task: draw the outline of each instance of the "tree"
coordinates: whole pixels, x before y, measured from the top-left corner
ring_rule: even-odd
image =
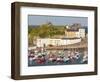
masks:
[[[34,41],[39,37],[42,38],[51,38],[55,35],[64,35],[64,29],[65,31],[64,26],[54,26],[52,23],[48,22],[50,23],[43,24],[39,26],[34,26],[36,27],[32,26],[34,27],[30,26],[28,28],[28,32],[29,42],[32,46],[33,42]]]

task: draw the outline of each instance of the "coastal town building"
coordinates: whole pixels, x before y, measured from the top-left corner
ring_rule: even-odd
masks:
[[[84,38],[85,36],[85,28],[76,28],[78,29],[74,28],[70,28],[69,26],[66,26],[65,35],[67,38]]]
[[[37,47],[42,47],[51,45],[54,46],[60,46],[65,45],[74,44],[80,42],[81,42],[81,38],[77,38],[76,40],[76,38],[70,39],[67,38],[63,39],[56,39],[44,38],[40,38],[42,39],[37,39],[37,45],[36,43]]]

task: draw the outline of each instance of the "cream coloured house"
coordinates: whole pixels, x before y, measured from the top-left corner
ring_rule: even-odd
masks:
[[[69,26],[66,26],[65,35],[67,38],[84,38],[85,36],[85,28],[72,29],[71,30]]]

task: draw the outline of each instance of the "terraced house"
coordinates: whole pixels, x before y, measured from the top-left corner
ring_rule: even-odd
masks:
[[[76,27],[72,28],[68,26],[66,26],[65,35],[67,38],[84,38],[85,36],[85,28],[79,27],[81,28],[74,28]]]

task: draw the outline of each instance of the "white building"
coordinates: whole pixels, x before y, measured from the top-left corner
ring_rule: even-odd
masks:
[[[81,39],[80,38],[74,39],[53,39],[47,38],[43,38],[41,39],[37,39],[37,44],[36,42],[37,47],[42,47],[51,45],[56,46],[66,45],[73,44],[80,42],[81,42]]]
[[[62,42],[61,39],[56,39],[44,38],[40,38],[42,39],[37,39],[37,46],[40,47],[44,47],[44,44],[46,46],[50,45],[54,45],[58,46],[61,45]],[[64,42],[65,44],[65,41]]]
[[[84,28],[80,28],[79,31],[79,37],[84,38],[85,36],[85,29]]]
[[[80,28],[78,32],[77,30],[75,33],[75,36],[78,38],[84,38],[85,36],[85,29],[84,28]]]

